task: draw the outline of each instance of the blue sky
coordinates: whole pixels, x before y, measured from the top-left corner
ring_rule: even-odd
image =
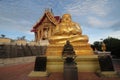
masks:
[[[13,39],[17,39],[17,37],[26,36],[26,39],[29,40],[34,40],[34,34],[31,32],[30,31],[35,23],[41,18],[44,13],[44,10],[47,8],[52,8],[54,15],[62,16],[64,13],[68,13],[71,14],[72,18],[73,21],[79,23],[82,29],[83,33],[84,34],[89,36],[89,42],[92,43],[95,41],[99,40],[102,38],[104,39],[108,37],[120,38],[120,0],[0,0],[0,34],[5,34],[7,38],[8,37]]]

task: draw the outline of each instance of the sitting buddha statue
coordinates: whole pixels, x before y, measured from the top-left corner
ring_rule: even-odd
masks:
[[[91,48],[89,43],[88,42],[88,37],[86,35],[82,35],[82,31],[80,26],[76,23],[72,21],[70,14],[64,14],[62,17],[62,18],[61,22],[57,25],[56,26],[53,31],[53,35],[50,35],[52,36],[47,39],[49,39],[49,43],[50,43],[47,47],[46,55],[52,56],[50,55],[55,55],[59,56],[57,55],[62,55],[62,51],[64,47],[64,46],[68,40],[69,42],[74,48],[75,54],[78,55],[85,54],[83,55],[93,54],[92,48]]]
[[[58,24],[55,28],[53,32],[53,34],[49,39],[50,44],[57,44],[64,43],[65,44],[67,40],[68,40],[73,43],[76,42],[88,42],[88,37],[86,35],[82,35],[82,31],[79,25],[80,24],[78,24],[74,22],[73,23],[70,15],[71,14],[64,14],[62,17],[61,23]]]

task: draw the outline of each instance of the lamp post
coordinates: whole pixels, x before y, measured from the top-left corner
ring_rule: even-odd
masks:
[[[108,41],[109,47],[109,51],[111,51],[111,39],[108,35]]]
[[[100,42],[101,47],[100,47],[102,51],[102,49],[103,39],[101,37]]]

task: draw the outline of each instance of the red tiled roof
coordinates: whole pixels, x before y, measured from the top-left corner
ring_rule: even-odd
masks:
[[[34,25],[32,30],[30,31],[32,32],[36,32],[36,28],[42,23],[45,18],[46,16],[47,18],[46,13],[44,13],[43,17]],[[58,22],[62,21],[61,20],[60,16],[54,16],[55,20]]]
[[[36,29],[32,29],[31,32],[36,32]]]
[[[61,20],[60,16],[54,16],[55,19],[59,22]]]
[[[45,18],[46,14],[44,14],[42,18],[40,19],[42,20],[40,20],[34,25],[32,30],[30,31],[32,32],[36,32],[36,28],[42,23]]]

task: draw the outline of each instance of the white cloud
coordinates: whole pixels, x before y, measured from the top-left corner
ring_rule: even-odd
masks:
[[[120,39],[120,29],[119,31],[115,31],[110,33],[109,36],[112,37]]]
[[[23,20],[16,20],[9,18],[4,17],[0,17],[0,22],[2,22],[1,25],[1,30],[5,30],[8,31],[12,29],[14,29],[14,31],[19,31],[23,32],[27,30],[30,30],[31,25],[32,25],[30,21],[22,19]]]
[[[27,20],[23,19],[19,20],[20,19],[16,20],[11,18],[5,17],[0,17],[0,21],[12,23],[10,24],[31,24],[31,22]]]
[[[16,23],[16,21],[12,19],[4,17],[0,17],[0,21],[8,22],[12,23]]]
[[[108,1],[110,0],[84,0],[83,2],[80,0],[81,1],[74,2],[70,4],[68,4],[65,8],[69,13],[75,15],[79,16],[80,15],[95,14],[99,16],[106,16],[109,12],[111,8],[112,7],[110,7],[106,4],[110,3]]]
[[[98,18],[94,17],[88,17],[88,24],[93,27],[102,28],[110,28],[114,25],[120,21],[118,20],[108,21],[102,20]]]
[[[26,31],[25,34],[34,35],[34,32],[28,31]]]
[[[88,17],[88,24],[90,24],[92,26],[102,26],[104,22],[101,21],[95,17]]]

